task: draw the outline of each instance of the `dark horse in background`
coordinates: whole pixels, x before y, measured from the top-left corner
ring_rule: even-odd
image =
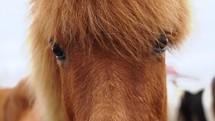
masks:
[[[189,91],[185,91],[181,101],[181,104],[179,117],[179,121],[215,121],[215,78],[214,78],[211,85],[195,94],[190,93]]]

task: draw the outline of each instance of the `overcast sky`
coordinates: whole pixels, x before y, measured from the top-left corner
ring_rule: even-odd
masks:
[[[193,25],[192,32],[188,40],[184,45],[181,51],[174,51],[167,55],[167,64],[175,67],[178,72],[184,75],[189,75],[198,78],[203,81],[206,85],[215,74],[215,30],[215,0],[192,0],[193,18]],[[14,86],[18,81],[23,76],[27,75],[28,69],[27,47],[24,41],[26,37],[27,33],[27,27],[29,22],[27,20],[28,4],[28,0],[0,0],[0,63],[0,86]]]

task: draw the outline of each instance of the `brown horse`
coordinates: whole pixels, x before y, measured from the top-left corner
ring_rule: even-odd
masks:
[[[0,121],[38,121],[35,113],[33,107],[34,102],[33,93],[28,93],[31,91],[27,88],[26,83],[27,78],[25,79],[23,79],[17,86],[13,88],[3,89],[0,90]]]
[[[4,105],[6,101],[6,99],[11,90],[6,88],[2,89],[0,89],[0,121],[5,121],[3,120],[4,116]]]
[[[166,92],[165,69],[165,50],[167,47],[178,47],[188,32],[189,13],[187,0],[53,0],[32,0],[32,24],[30,30],[30,43],[33,63],[30,84],[36,93],[36,100],[40,115],[43,121],[166,121]]]

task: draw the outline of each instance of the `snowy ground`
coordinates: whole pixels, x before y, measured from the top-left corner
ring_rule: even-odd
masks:
[[[193,31],[181,51],[175,51],[167,54],[167,65],[173,65],[178,72],[184,75],[188,75],[200,79],[199,85],[208,85],[212,77],[215,76],[215,30],[214,32],[215,24],[215,14],[212,12],[215,12],[215,0],[192,0],[193,13]],[[28,0],[0,0],[0,48],[1,55],[0,56],[0,86],[14,86],[18,81],[23,76],[27,75],[28,71],[28,60],[27,46],[25,43],[25,39],[27,35],[27,27],[29,22],[27,20]],[[189,84],[188,88],[193,84]]]

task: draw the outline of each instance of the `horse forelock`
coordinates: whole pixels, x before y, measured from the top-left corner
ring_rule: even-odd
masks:
[[[171,33],[170,37],[171,41],[170,42],[171,44],[180,43],[181,37],[182,39],[187,31],[187,28],[180,28],[187,23],[186,17],[188,13],[181,9],[188,9],[182,5],[183,1],[181,2],[170,0],[164,2],[163,0],[156,1],[138,0],[131,1],[119,0],[112,1],[102,0],[98,1],[92,0],[58,0],[54,1],[46,0],[33,0],[33,6],[32,13],[34,17],[33,25],[35,21],[38,27],[39,25],[42,33],[47,40],[51,38],[57,41],[63,42],[70,45],[70,47],[77,48],[81,48],[87,52],[91,50],[95,47],[110,52],[119,54],[123,56],[130,55],[137,58],[144,52],[148,52],[151,48],[160,35],[166,32]]]

